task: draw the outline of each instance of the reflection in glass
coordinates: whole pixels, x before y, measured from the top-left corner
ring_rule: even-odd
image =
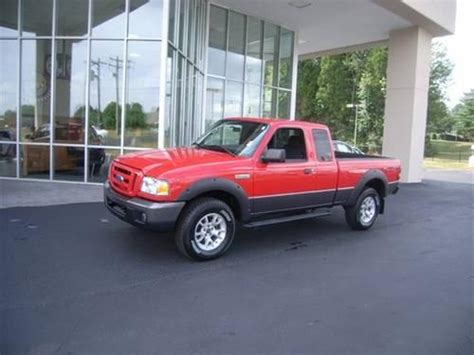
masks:
[[[229,39],[227,61],[227,77],[232,79],[243,80],[244,61],[245,43],[245,16],[235,12],[229,11]]]
[[[9,177],[16,177],[16,144],[0,143],[0,176]]]
[[[20,176],[23,177],[39,179],[49,179],[50,157],[50,148],[47,146],[25,145],[21,145],[21,149]]]
[[[246,75],[246,81],[259,84],[261,83],[262,65],[261,45],[262,25],[262,21],[255,19],[251,17],[248,17],[247,50]]]
[[[2,53],[0,63],[0,141],[16,141],[16,122],[17,106],[16,99],[18,87],[17,82],[18,54],[18,44],[16,40],[0,40],[0,53]],[[7,53],[9,55],[3,55]]]
[[[56,68],[56,95],[55,100],[54,141],[61,143],[70,143],[79,144],[84,143],[85,115],[85,90],[87,48],[87,41],[61,40],[56,40],[57,59]]]
[[[16,0],[6,2],[3,1],[0,12],[0,37],[16,37],[18,34],[18,1]],[[5,53],[4,51],[0,53]]]
[[[74,147],[56,146],[53,148],[54,154],[54,180],[64,180],[79,181],[84,180],[84,148]]]
[[[245,103],[243,115],[247,117],[258,117],[260,114],[260,89],[261,87],[257,85],[247,84],[245,94]]]
[[[279,66],[280,76],[279,74],[280,79],[279,86],[286,88],[291,88],[292,66],[293,39],[293,32],[286,30],[282,28],[280,38],[280,61]]]
[[[175,32],[176,20],[176,1],[178,0],[170,0],[169,3],[169,17],[168,21],[169,25],[168,32],[168,38],[170,42],[174,44],[175,42],[175,36],[176,30]]]
[[[85,36],[88,32],[88,1],[79,1],[74,3],[72,12],[71,0],[56,0],[57,16],[56,33],[60,36]]]
[[[243,89],[243,84],[238,82],[227,81],[225,105],[225,117],[236,117],[241,116],[242,105]]]
[[[53,4],[53,0],[22,0],[22,36],[52,36],[52,24]]]
[[[145,1],[141,0],[131,0],[130,3],[129,26],[129,36],[132,38],[161,38],[162,18],[162,0],[149,0]]]
[[[105,149],[98,147],[94,148],[89,148],[88,153],[88,181],[101,183],[106,181],[107,176],[109,167],[112,161],[120,154],[120,150],[116,149]]]
[[[207,81],[206,96],[206,108],[205,127],[206,129],[215,122],[223,118],[224,100],[224,80],[209,77]]]
[[[50,131],[49,123],[50,119],[51,78],[51,41],[45,40],[23,40],[22,45],[21,72],[22,81],[21,90],[21,114],[20,118],[21,130],[20,134],[21,140],[25,141],[44,142],[49,143]]]
[[[289,118],[290,114],[290,92],[288,91],[279,90],[278,95],[278,118]]]
[[[158,137],[159,95],[161,47],[161,42],[152,42],[130,41],[128,48],[129,66],[128,75],[127,90],[125,146],[140,147],[157,147]]]
[[[226,45],[227,12],[223,9],[215,6],[211,6],[210,14],[208,60],[208,73],[222,76],[225,75]]]
[[[111,0],[107,1],[101,0],[92,0],[92,37],[97,38],[120,38],[124,37],[125,31],[125,21],[126,17],[125,12],[125,0]]]
[[[263,113],[263,117],[269,117],[274,118],[276,115],[276,100],[277,90],[265,86],[264,91]]]
[[[122,41],[98,41],[92,40],[91,45],[90,94],[89,101],[89,130],[93,130],[105,145],[115,146],[120,145],[121,115],[122,89],[123,67],[123,47],[124,45]],[[89,144],[99,144],[90,141],[91,138],[98,139],[89,134]]]
[[[264,81],[265,85],[277,86],[277,81],[276,62],[277,64],[276,52],[278,40],[278,27],[272,24],[265,23],[264,32],[264,45],[263,49],[264,71]]]

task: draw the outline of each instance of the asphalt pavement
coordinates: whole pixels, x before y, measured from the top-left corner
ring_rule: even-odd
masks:
[[[331,216],[255,229],[240,229],[232,249],[221,259],[204,263],[191,262],[177,253],[170,235],[142,231],[117,220],[98,202],[34,207],[8,208],[0,210],[0,354],[75,354],[79,353],[114,354],[136,353],[181,354],[197,353],[210,354],[300,353],[311,354],[472,354],[473,324],[473,184],[428,180],[421,184],[403,185],[399,193],[387,200],[386,212],[369,232],[353,232],[346,226],[342,209],[335,209]]]

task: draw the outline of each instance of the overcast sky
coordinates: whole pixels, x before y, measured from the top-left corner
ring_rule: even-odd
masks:
[[[449,36],[436,40],[446,45],[449,57],[452,61],[454,65],[452,80],[451,84],[448,90],[448,95],[451,107],[455,106],[460,100],[464,93],[474,89],[474,0],[457,0],[457,7],[456,30],[455,35]]]

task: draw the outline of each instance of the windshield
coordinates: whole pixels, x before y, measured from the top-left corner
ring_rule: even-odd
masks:
[[[220,120],[213,126],[201,137],[193,144],[201,148],[226,152],[233,155],[248,157],[252,155],[268,129],[268,125],[261,123],[235,120]]]

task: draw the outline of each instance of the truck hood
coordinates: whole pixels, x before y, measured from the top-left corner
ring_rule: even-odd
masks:
[[[184,147],[185,148],[162,149],[126,154],[116,158],[117,162],[142,171],[146,175],[157,176],[165,172],[172,170],[199,165],[213,164],[238,160],[243,158],[233,156],[227,153],[208,150],[200,148]]]

